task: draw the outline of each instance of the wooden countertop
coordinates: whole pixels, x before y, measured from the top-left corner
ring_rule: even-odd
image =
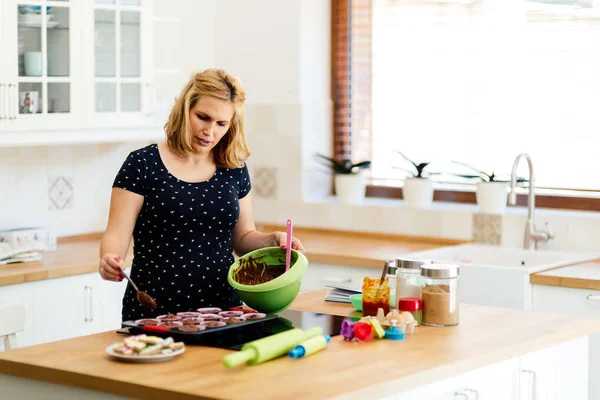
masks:
[[[530,275],[530,283],[541,285],[556,286],[594,290],[600,290],[600,260],[576,265],[563,267]]]
[[[55,251],[47,251],[42,254],[42,260],[31,262],[0,265],[0,286],[57,278],[88,273],[97,271],[98,267],[100,238],[99,235],[91,235],[73,240],[67,240],[58,244],[58,249]],[[128,267],[132,264],[127,260],[124,266]]]
[[[229,351],[219,349],[188,345],[186,353],[170,362],[155,364],[131,364],[112,361],[104,352],[105,347],[123,336],[109,332],[0,353],[0,373],[74,386],[138,398],[155,399],[171,398],[188,399],[210,399],[217,398],[248,399],[252,398],[269,399],[293,398],[312,399],[337,398],[358,399],[386,396],[466,372],[473,369],[511,358],[600,330],[600,321],[578,317],[469,305],[461,305],[461,321],[458,326],[445,328],[417,327],[415,333],[401,342],[378,340],[369,343],[347,342],[339,336],[334,336],[325,350],[304,359],[295,360],[285,357],[262,364],[228,369],[222,365],[222,357]],[[348,315],[353,311],[351,306],[323,302],[325,291],[301,294],[290,308],[329,314]]]
[[[368,234],[301,228],[294,228],[294,236],[299,237],[307,250],[306,254],[310,262],[316,262],[376,268],[380,269],[384,260],[392,259],[403,254],[462,242],[450,240],[375,234]],[[101,234],[93,234],[80,238],[74,238],[59,243],[57,251],[44,252],[42,261],[4,265],[0,266],[0,286],[22,283],[88,273],[97,271]],[[263,225],[261,230],[266,231],[281,230],[281,227]],[[129,251],[126,267],[131,265],[132,250]]]

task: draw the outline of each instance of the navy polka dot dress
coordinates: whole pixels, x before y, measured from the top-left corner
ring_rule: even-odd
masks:
[[[159,157],[158,145],[154,144],[130,153],[116,177],[113,186],[128,190],[144,196],[144,202],[134,228],[134,254],[131,276],[141,290],[147,292],[156,300],[158,308],[154,311],[141,306],[137,300],[135,291],[129,283],[123,301],[122,317],[124,321],[157,316],[171,312],[194,311],[198,308],[213,306],[225,309],[242,304],[241,300],[227,281],[228,268],[234,262],[232,239],[232,232],[239,218],[239,200],[248,194],[251,188],[250,178],[247,167],[230,169],[220,167],[211,178],[203,182],[191,183],[181,181],[169,173]]]

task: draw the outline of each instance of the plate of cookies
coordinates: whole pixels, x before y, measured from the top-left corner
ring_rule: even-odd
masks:
[[[122,361],[140,363],[160,362],[169,360],[184,353],[186,345],[182,342],[175,342],[172,337],[165,338],[143,334],[126,337],[123,341],[114,343],[106,348],[106,353],[115,359]]]

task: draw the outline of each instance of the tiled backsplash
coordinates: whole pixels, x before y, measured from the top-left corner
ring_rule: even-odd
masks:
[[[473,241],[477,243],[481,243],[499,245],[502,243],[502,215],[498,215],[481,213],[473,213]]]
[[[105,230],[107,220],[112,182],[117,171],[131,150],[144,146],[145,143],[115,144],[11,148],[0,148],[0,225],[0,229],[4,229],[43,226],[53,228],[58,236],[75,235]]]
[[[71,209],[73,208],[73,202],[74,190],[72,177],[58,176],[60,177],[50,177],[48,180],[48,210],[53,211]]]
[[[293,218],[296,225],[317,228],[397,234],[401,235],[482,241],[507,247],[522,248],[527,209],[510,209],[505,215],[481,218],[475,205],[436,204],[430,209],[425,210],[408,208],[402,200],[367,199],[363,206],[340,205],[334,198],[327,198],[320,201],[309,202],[295,201],[282,201],[254,198],[254,216],[257,221],[284,226],[287,218]],[[548,243],[540,243],[539,249],[583,251],[598,251],[598,237],[600,237],[600,213],[590,213],[559,211],[538,209],[536,217],[537,227],[542,228],[547,220],[556,237]]]

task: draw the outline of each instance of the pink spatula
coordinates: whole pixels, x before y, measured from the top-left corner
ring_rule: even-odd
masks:
[[[288,219],[287,222],[286,243],[286,271],[288,271],[290,267],[291,260],[292,238],[292,232],[293,224],[291,219]]]

